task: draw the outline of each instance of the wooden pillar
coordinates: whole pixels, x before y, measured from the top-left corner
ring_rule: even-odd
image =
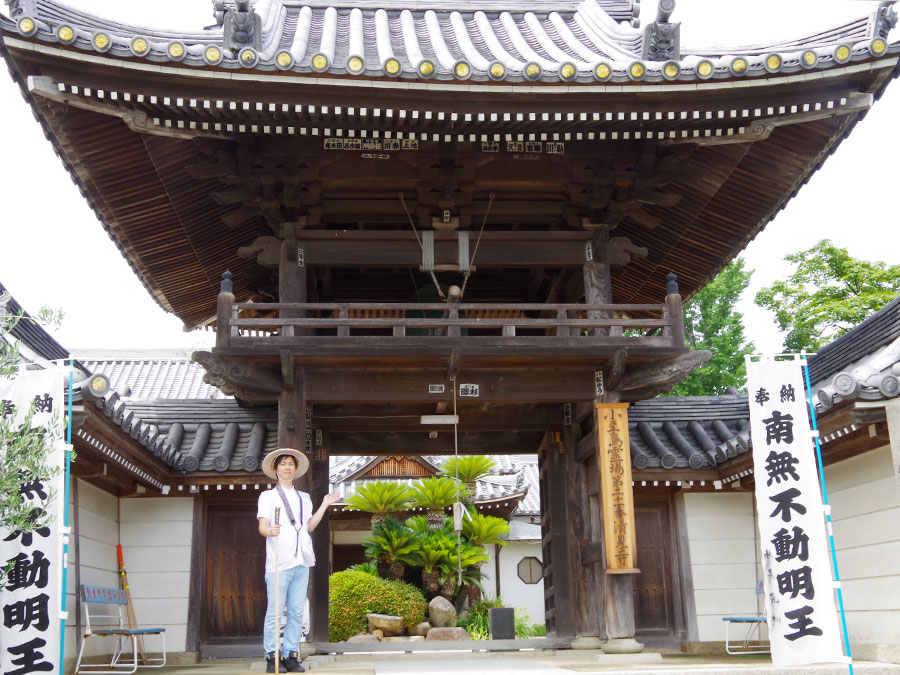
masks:
[[[565,454],[575,452],[571,443],[566,445],[564,433],[561,450],[559,443],[551,438],[553,432],[546,434],[538,454],[541,504],[542,550],[544,569],[545,613],[549,636],[567,638],[577,636],[575,615],[576,597],[573,570],[573,556],[577,556],[577,549],[573,543],[573,532],[569,509],[570,477]]]
[[[590,260],[586,261],[583,267],[583,272],[585,296],[585,303],[589,305],[596,304],[611,304],[612,296],[608,248],[609,240],[609,228],[605,225],[599,225],[593,231]],[[599,319],[612,317],[608,311],[592,310],[587,313],[588,319]],[[593,328],[589,333],[594,336],[603,336],[611,334],[609,328]]]
[[[643,645],[635,640],[635,619],[633,589],[633,572],[617,573],[608,567],[603,577],[604,593],[604,607],[606,634],[608,639],[603,648],[606,653],[634,653],[642,651]],[[618,391],[609,391],[604,394],[598,402],[613,403],[619,401],[620,397]],[[598,417],[595,413],[593,417],[593,429],[598,455],[600,451]],[[607,543],[610,539],[605,530],[605,524],[601,522],[603,532],[604,560],[608,560]],[[623,487],[630,494],[633,490],[630,478]],[[630,452],[626,446],[625,455],[630,466]]]
[[[305,453],[306,447],[306,408],[304,379],[305,373],[304,368],[294,368],[289,379],[284,382],[284,388],[278,398],[278,443],[279,447],[293,448]],[[301,485],[306,480],[305,476],[301,481]]]
[[[310,633],[309,640],[313,642],[328,642],[328,604],[329,600],[328,583],[331,568],[330,519],[327,512],[311,535],[316,556],[316,564],[311,570],[308,596],[310,605]],[[323,498],[329,491],[329,453],[327,431],[320,429],[313,431],[309,490],[315,509],[321,504]]]
[[[301,254],[302,244],[297,242],[295,237],[291,236],[285,239],[282,243],[279,265],[279,303],[307,303],[307,278],[305,254]],[[306,310],[281,310],[278,318],[306,318]],[[297,332],[292,326],[283,327],[283,336],[303,335],[303,331]]]

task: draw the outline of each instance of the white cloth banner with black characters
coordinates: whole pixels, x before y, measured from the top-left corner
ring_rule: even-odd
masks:
[[[64,416],[63,378],[67,368],[51,368],[46,370],[24,371],[10,379],[0,378],[0,412],[7,424],[23,425],[30,409],[34,405],[31,428],[44,428],[51,445],[47,466],[60,468],[52,478],[25,482],[20,485],[20,492],[33,507],[33,514],[43,520],[42,513],[50,515],[48,524],[29,533],[0,529],[0,564],[13,565],[3,581],[0,635],[1,675],[25,675],[29,673],[60,672],[60,614],[62,571],[62,527],[64,520],[64,475],[65,447],[61,441]],[[6,449],[0,446],[0,462],[7,462]]]
[[[844,662],[834,601],[834,586],[828,550],[822,499],[817,472],[814,441],[810,429],[801,362],[796,359],[787,361],[764,360],[747,362],[747,372],[756,496],[767,616],[773,664],[783,666],[823,662]]]

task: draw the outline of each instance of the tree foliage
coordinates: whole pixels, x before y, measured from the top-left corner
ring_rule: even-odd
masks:
[[[38,480],[45,481],[60,472],[59,467],[49,467],[45,464],[54,444],[58,439],[54,430],[32,425],[35,411],[33,404],[25,417],[17,421],[13,415],[0,415],[0,530],[6,531],[31,532],[46,525],[49,516],[23,495],[20,486]],[[62,317],[62,313],[42,307],[36,319],[22,312],[10,313],[0,304],[0,380],[15,377],[20,359],[18,344],[11,334],[16,325],[21,321],[58,324]],[[0,567],[0,585],[4,579],[9,567]]]
[[[795,271],[786,279],[778,281],[760,290],[755,297],[755,304],[773,312],[780,330],[786,334],[784,346],[786,352],[814,351],[846,332],[896,297],[900,291],[900,265],[891,266],[879,261],[873,262],[855,259],[849,255],[846,249],[837,247],[829,239],[823,239],[810,249],[787,255],[784,259],[796,265]]]
[[[742,317],[734,308],[742,292],[748,285],[753,271],[745,269],[743,259],[738,258],[727,265],[720,274],[696,294],[684,307],[685,336],[691,349],[705,349],[712,352],[712,358],[671,391],[671,395],[682,396],[712,395],[723,394],[728,387],[742,388],[747,376],[743,357],[753,351],[753,344],[746,342]]]
[[[412,494],[410,488],[403,484],[391,481],[373,481],[361,483],[357,489],[346,501],[345,509],[354,509],[364,511],[372,514],[372,523],[373,527],[391,513],[404,511],[409,507]]]

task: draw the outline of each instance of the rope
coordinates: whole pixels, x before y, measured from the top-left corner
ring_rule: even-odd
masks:
[[[474,263],[483,234],[488,217],[490,213],[495,196],[496,195],[490,192],[489,201],[474,249],[470,258],[469,267],[465,274],[460,294],[460,301],[464,296],[465,290],[469,279],[471,275],[471,269]]]
[[[424,252],[424,247],[413,220],[407,207],[405,201],[402,191],[398,193],[402,205],[421,250]],[[440,298],[442,302],[446,302],[446,297],[441,288],[435,275],[434,270],[429,270],[433,282],[438,292]]]

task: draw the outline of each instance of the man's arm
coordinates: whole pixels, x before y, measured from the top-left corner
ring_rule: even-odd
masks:
[[[276,537],[280,532],[280,525],[270,526],[268,519],[260,517],[258,518],[259,524],[259,533],[264,537]]]
[[[317,527],[329,506],[335,502],[340,498],[340,492],[335,492],[326,495],[323,499],[321,505],[311,517],[307,520],[307,528],[310,533]]]

